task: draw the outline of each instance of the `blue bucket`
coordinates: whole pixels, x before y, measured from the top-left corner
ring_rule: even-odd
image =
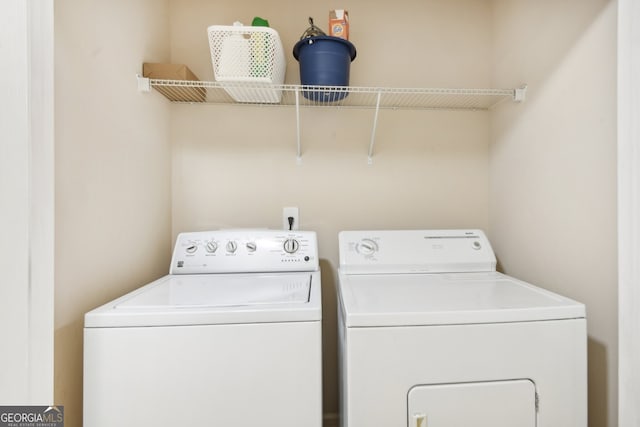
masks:
[[[301,82],[303,86],[318,86],[323,87],[323,91],[303,91],[303,96],[309,100],[323,102],[332,102],[341,100],[348,95],[348,90],[330,87],[349,86],[350,63],[356,58],[356,50],[354,45],[347,40],[341,38],[329,36],[315,36],[302,39],[294,46],[293,55],[299,61]]]

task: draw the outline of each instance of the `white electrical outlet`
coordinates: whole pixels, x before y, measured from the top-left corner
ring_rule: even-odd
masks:
[[[283,229],[287,230],[291,229],[292,230],[299,230],[299,211],[297,207],[283,207]],[[294,218],[290,228],[289,218]]]

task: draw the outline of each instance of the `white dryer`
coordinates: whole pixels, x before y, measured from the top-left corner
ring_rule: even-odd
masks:
[[[349,427],[587,427],[587,344],[585,308],[582,304],[495,271],[496,259],[487,238],[480,230],[405,230],[401,231],[346,231],[339,234],[339,336],[341,391],[341,426]]]
[[[229,230],[179,234],[171,260],[170,274],[85,314],[84,334],[84,427],[173,427],[180,426],[277,427],[322,426],[321,338],[321,286],[316,234],[312,232],[263,230]]]

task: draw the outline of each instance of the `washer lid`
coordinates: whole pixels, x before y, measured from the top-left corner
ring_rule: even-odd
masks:
[[[341,307],[346,327],[440,325],[497,323],[585,318],[585,305],[497,272],[480,273],[346,275],[341,273],[339,286]]]
[[[320,280],[319,273],[279,273],[168,275],[85,314],[85,327],[167,326],[180,325],[308,321],[321,319],[320,294]]]

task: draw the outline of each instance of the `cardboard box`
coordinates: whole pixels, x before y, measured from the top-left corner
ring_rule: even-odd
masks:
[[[349,24],[348,11],[341,9],[337,9],[335,10],[331,10],[329,16],[329,35],[332,36],[342,38],[349,41]]]
[[[152,63],[143,63],[143,76],[151,79],[174,80],[180,80],[199,81],[198,77],[184,64]],[[153,87],[170,100],[180,102],[204,102],[206,98],[206,89],[202,87],[161,86],[157,85]]]

